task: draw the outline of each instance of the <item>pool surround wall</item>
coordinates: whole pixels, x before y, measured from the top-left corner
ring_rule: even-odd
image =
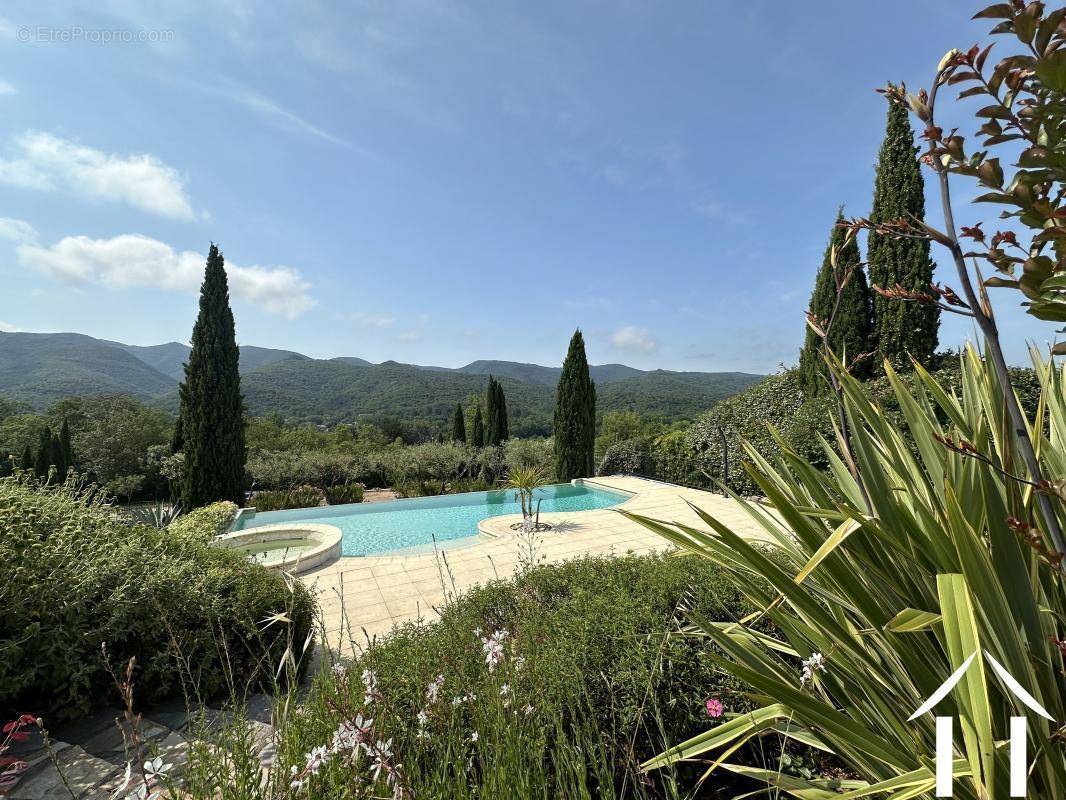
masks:
[[[223,535],[215,541],[221,547],[234,548],[293,539],[303,539],[311,542],[313,546],[296,552],[290,557],[280,561],[265,564],[266,569],[299,573],[318,568],[342,556],[342,532],[333,525],[313,523],[279,523],[244,529]]]

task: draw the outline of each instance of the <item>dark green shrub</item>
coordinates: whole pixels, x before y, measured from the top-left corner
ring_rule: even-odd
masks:
[[[327,501],[331,505],[352,504],[362,502],[364,495],[364,485],[356,483],[349,483],[328,487],[324,490]]]
[[[306,589],[247,561],[240,554],[210,545],[204,537],[121,523],[108,505],[70,486],[43,489],[14,478],[0,479],[0,560],[5,569],[0,635],[0,712],[7,720],[17,713],[33,713],[53,722],[77,717],[98,706],[119,702],[104,659],[121,670],[130,658],[135,658],[134,682],[138,703],[150,703],[186,691],[205,696],[271,679],[290,639],[299,651],[311,628],[314,603]],[[283,613],[286,620],[267,625],[263,622]]]
[[[607,447],[596,474],[601,476],[616,475],[647,475],[655,470],[646,439],[637,438],[618,442]]]
[[[298,508],[315,507],[321,505],[326,499],[325,491],[315,486],[309,485],[301,485],[291,489],[283,490],[256,492],[252,502],[257,511],[268,511]]]

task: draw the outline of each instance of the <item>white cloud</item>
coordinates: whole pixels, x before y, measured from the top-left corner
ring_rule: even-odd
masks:
[[[420,341],[422,337],[421,331],[414,329],[401,333],[398,338],[400,342],[407,343],[414,343]]]
[[[621,350],[639,353],[649,353],[657,349],[658,344],[651,336],[647,329],[630,326],[624,326],[613,333],[610,338],[612,345]]]
[[[17,89],[13,84],[6,80],[0,79],[0,96],[11,95],[17,93]]]
[[[313,136],[335,144],[348,145],[346,141],[322,129],[294,113],[278,105],[268,98],[253,92],[242,92],[237,94],[235,99],[240,103],[264,116],[282,128],[293,130]]]
[[[0,321],[0,332],[9,333],[19,332],[19,329],[12,325],[1,320]]]
[[[151,154],[114,155],[43,132],[27,131],[14,139],[13,158],[0,160],[0,183],[45,191],[66,191],[92,199],[123,202],[145,211],[162,216],[180,219],[191,219],[195,216],[185,189],[183,175]]]
[[[191,251],[178,252],[163,242],[138,234],[126,234],[107,239],[94,239],[84,236],[68,236],[47,248],[31,242],[19,243],[16,252],[19,262],[56,280],[72,284],[98,283],[110,288],[149,287],[171,291],[197,292],[203,277],[205,254]],[[231,294],[236,298],[253,304],[267,311],[292,319],[309,310],[315,303],[309,294],[310,286],[296,269],[285,266],[241,266],[227,262],[226,267]]]
[[[22,220],[0,217],[0,239],[8,240],[19,244],[36,242],[38,237],[36,229],[30,224]]]

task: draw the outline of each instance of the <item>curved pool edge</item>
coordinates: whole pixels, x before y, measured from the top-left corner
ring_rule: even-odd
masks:
[[[280,562],[261,565],[272,571],[299,574],[320,568],[329,562],[335,562],[342,557],[342,531],[335,526],[321,523],[274,523],[227,533],[213,540],[215,545],[227,548],[252,544],[264,544],[285,539],[293,538],[292,533],[303,534],[302,538],[317,541],[316,545]]]

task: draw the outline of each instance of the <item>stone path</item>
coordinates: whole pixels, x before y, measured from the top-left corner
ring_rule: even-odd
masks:
[[[6,797],[12,800],[107,800],[124,781],[127,762],[133,761],[134,768],[148,758],[158,755],[173,766],[169,773],[178,778],[187,759],[190,739],[222,724],[230,712],[220,707],[206,707],[194,718],[181,705],[159,707],[144,714],[140,724],[141,748],[135,754],[121,710],[114,708],[101,710],[72,725],[49,734],[54,738],[46,749],[41,733],[31,726],[25,730],[31,735],[26,741],[19,742],[6,754],[27,762],[30,766]],[[253,695],[248,701],[244,716],[257,747],[262,748],[273,739],[272,699],[264,695]]]
[[[495,517],[480,523],[481,535],[463,547],[447,547],[439,552],[342,558],[330,565],[299,575],[317,594],[322,609],[327,645],[346,655],[363,648],[370,638],[387,633],[394,625],[418,619],[432,621],[438,617],[437,609],[451,597],[475,585],[512,576],[521,565],[532,560],[549,563],[587,555],[645,553],[669,548],[662,538],[618,513],[619,508],[667,521],[676,521],[707,529],[687,503],[692,502],[744,535],[758,539],[765,534],[737,503],[721,495],[635,477],[621,476],[591,479],[589,483],[634,494],[631,498],[615,508],[580,512],[542,513],[541,520],[552,524],[553,530],[535,536],[532,544],[509,528],[519,515]]]

